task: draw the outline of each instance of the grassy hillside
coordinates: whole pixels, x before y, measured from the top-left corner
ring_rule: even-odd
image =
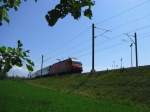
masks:
[[[118,70],[101,72],[94,74],[87,74],[83,75],[79,74],[60,76],[51,77],[47,78],[44,78],[28,81],[28,83],[48,88],[54,90],[61,91],[67,93],[73,93],[78,94],[83,96],[87,96],[93,98],[97,100],[105,99],[118,102],[125,103],[139,104],[145,106],[150,107],[150,66],[145,66],[147,67],[141,67],[138,69],[134,68],[130,69],[127,69],[123,71]]]
[[[0,95],[0,112],[149,112],[149,110],[138,105],[125,105],[107,100],[99,100],[99,101],[89,98],[77,95],[74,95],[60,92],[47,89],[43,87],[38,87],[30,85],[27,84],[21,81],[5,80],[1,81],[0,82],[0,86],[1,90]]]
[[[0,80],[0,112],[79,112],[137,112],[150,112],[150,68],[148,67],[137,69],[128,69],[122,72],[120,71],[109,71],[101,72],[94,74],[90,75],[86,74],[83,75],[79,74],[60,76],[50,77],[46,78],[42,78],[31,80]]]

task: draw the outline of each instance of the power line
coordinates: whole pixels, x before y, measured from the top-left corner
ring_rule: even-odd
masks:
[[[112,31],[104,28],[101,28],[96,26],[95,28],[105,32],[110,32]]]
[[[82,53],[83,54],[77,55],[77,57],[81,57],[79,58],[86,56],[91,56],[91,49],[90,51]]]
[[[128,31],[126,32],[131,33],[132,33],[136,31],[139,31],[150,28],[150,25],[144,25],[146,26],[139,27],[135,29]],[[116,39],[120,38],[120,36],[121,36],[125,33],[121,33],[115,36],[111,36],[113,37],[106,36],[108,39],[110,39],[105,42],[109,42]],[[105,43],[104,41],[103,44]],[[98,36],[99,36],[99,35],[98,34]],[[102,44],[101,43],[101,45],[102,45]],[[104,36],[104,37],[105,37],[105,36]]]
[[[120,12],[120,13],[117,14],[106,19],[105,19],[102,21],[100,22],[105,22],[109,20],[110,19],[112,19],[122,15],[130,11],[130,10],[134,10],[134,9],[143,5],[147,3],[148,2],[150,1],[148,0],[145,1],[139,4],[135,5],[135,6]],[[70,44],[70,41],[73,41],[78,38],[80,34],[81,36],[82,32],[80,32],[80,33],[68,41],[67,40],[67,44],[69,42]],[[105,36],[101,34],[97,36],[100,36],[107,37]],[[97,24],[99,24],[98,22]],[[137,30],[139,30],[138,28]],[[76,36],[77,38],[75,38]],[[86,27],[86,29],[87,29],[87,28]],[[51,57],[50,56],[50,58],[51,58]],[[48,61],[48,58],[47,59]]]
[[[100,50],[102,52],[107,50],[110,49],[114,48],[114,47],[122,45],[122,42],[117,43],[116,45],[116,43],[112,45],[104,47],[105,48],[100,49],[96,49],[97,54]],[[84,50],[82,50],[87,52],[82,53],[79,55],[78,56],[78,57],[82,56],[82,57],[86,55],[91,53],[91,50],[86,50],[88,51]]]
[[[64,45],[69,45],[73,43],[71,42],[79,38],[81,34],[82,36],[83,32],[84,34],[85,32],[88,28],[86,28],[80,32],[76,35],[74,36],[70,39],[64,43]],[[56,50],[58,49],[54,49],[55,52],[52,52],[56,55],[57,54],[60,53]],[[46,61],[50,59],[51,59],[52,56],[47,58],[43,61],[45,62],[46,59]],[[64,47],[62,47],[61,50],[64,49],[66,49],[66,46]],[[57,52],[58,52],[59,53],[57,53]],[[47,52],[47,54],[48,54],[48,53]],[[45,55],[46,55],[46,54],[45,53]],[[39,61],[39,58],[38,59]]]
[[[144,29],[147,28],[148,24],[145,28],[145,26],[138,28],[135,29],[142,30]],[[78,56],[82,56],[82,57],[88,54],[90,54],[90,52],[87,52]],[[118,34],[120,35],[116,35],[119,37],[123,34]],[[115,39],[113,38],[117,36],[112,36],[114,37],[110,39],[112,39],[115,40],[116,38]],[[109,39],[109,41],[110,41],[110,40]],[[104,42],[103,41],[103,43],[104,43]],[[112,46],[111,45],[111,47],[112,47]],[[84,49],[84,51],[85,51],[85,50]]]
[[[80,50],[74,53],[74,52],[71,54],[75,54],[85,51],[91,51],[87,49],[83,49],[85,50]],[[80,53],[82,54],[79,56],[84,56],[84,54],[87,54],[91,52],[84,52],[86,53]],[[121,33],[121,35],[122,35],[122,34]],[[89,44],[88,43],[88,45],[89,45]],[[53,59],[53,58],[52,57],[52,59]]]
[[[88,44],[83,48],[87,48],[86,49],[81,48],[83,49],[81,49],[79,46],[80,49],[76,49],[78,50],[75,52],[71,52],[71,54],[74,54],[82,52],[87,50],[88,46],[89,48],[90,44]]]
[[[120,43],[116,43],[112,45],[105,47],[101,49],[98,49],[97,52],[101,51],[102,52],[106,50],[108,50],[118,46],[122,45],[122,42],[118,42]]]
[[[150,35],[150,32],[145,32],[147,33],[140,34],[138,34],[143,36],[144,35],[145,36]]]
[[[99,49],[96,50],[97,53],[101,53],[107,50],[109,50],[121,45],[122,45],[122,42],[118,42],[120,43],[116,43],[112,45]],[[92,53],[91,52],[89,49],[88,52],[85,52],[80,55],[77,56],[81,57],[82,55],[82,57],[87,55],[88,54]]]
[[[67,52],[69,51],[70,52],[71,51],[71,52],[74,52],[76,49],[75,48],[80,48],[81,45],[83,45],[83,41],[79,41],[79,43],[73,46],[70,47],[66,47],[64,50]],[[60,54],[61,52],[64,52],[64,51],[58,52],[58,53],[56,53],[56,54],[50,57],[48,57],[47,59],[44,60],[44,62],[47,61],[53,58],[51,58],[58,54]],[[87,40],[86,41],[84,40],[85,43]],[[89,39],[88,39],[89,40]]]
[[[145,39],[149,37],[150,37],[150,32],[149,35],[142,36],[140,39]]]
[[[123,33],[119,34],[119,35],[114,36],[110,39],[110,37],[106,37],[109,38],[110,40],[109,41],[108,40],[106,42],[109,42],[113,40],[115,40],[121,37],[120,36],[123,36]],[[106,49],[110,49],[112,47],[113,48],[115,46],[121,45],[121,43],[115,44],[108,47],[106,47],[100,50],[106,50]],[[90,52],[87,53],[86,51],[85,55],[89,53],[90,54]],[[84,56],[84,54],[83,55],[81,54],[81,56]],[[99,35],[96,36],[97,38]],[[100,34],[100,36],[102,35]],[[103,43],[105,43],[104,41]],[[100,44],[101,46],[102,44]],[[85,51],[84,49],[83,51]],[[91,51],[89,50],[89,51]],[[142,29],[141,29],[142,30]],[[104,36],[105,37],[105,36]],[[96,49],[97,50],[97,49]],[[97,52],[97,51],[96,51]]]
[[[129,33],[131,33],[139,31],[144,30],[148,28],[150,28],[150,25],[146,25],[141,27],[135,29],[135,30],[130,31]]]
[[[110,37],[112,38],[106,37],[110,39],[108,40],[107,40],[104,42],[99,45],[101,45],[105,44],[107,42],[115,41],[117,39],[121,37],[119,36],[123,36],[123,33],[120,34],[112,37]],[[137,29],[142,30],[144,29],[141,29],[146,27],[141,27]],[[112,47],[113,47],[113,46],[112,45]]]
[[[82,41],[78,41],[80,42],[74,46],[73,46],[70,48],[71,47],[65,49],[69,51],[69,49],[71,49],[72,52],[75,47],[76,49],[76,46],[79,46],[84,43]],[[44,62],[54,58],[51,57],[53,56],[49,57],[45,60],[44,61]],[[88,40],[90,39],[89,37]],[[84,42],[85,44],[85,39]],[[60,52],[59,51],[59,53],[60,53]]]
[[[96,23],[97,24],[105,23],[106,22],[112,19],[116,18],[129,12],[137,8],[138,7],[142,6],[149,2],[150,2],[150,0],[147,0],[134,6],[128,9],[122,11],[117,14],[107,18],[101,21]]]
[[[133,37],[133,35],[125,34],[129,39],[130,40],[123,40],[123,41],[131,44],[129,45],[131,49],[131,63],[131,67],[133,67],[133,58],[132,57],[133,57],[132,53],[133,55],[132,51],[134,51],[132,49],[134,48],[132,48],[135,43],[133,39],[130,37]]]
[[[118,44],[114,44],[112,45],[99,50],[101,54],[103,51],[104,51],[112,49],[115,47],[122,45],[121,43],[116,43]],[[76,57],[80,57],[80,58],[84,56],[89,56],[91,52],[85,52],[81,54]],[[99,54],[98,50],[97,51]]]
[[[111,30],[113,30],[113,31],[125,26],[127,26],[130,22],[132,24],[138,22],[142,20],[147,19],[147,17],[150,17],[150,14],[149,14],[147,15],[146,15],[140,18],[137,18],[127,22],[125,22],[119,25],[112,28]]]
[[[150,1],[148,0],[147,0],[143,2],[139,4],[138,4],[133,7],[126,10],[122,11],[118,14],[110,17],[102,21],[104,22],[105,20],[105,22],[109,20],[110,19],[116,18],[118,16],[122,15],[124,13],[130,12],[129,11],[134,9],[147,3],[148,2]],[[76,37],[80,37],[79,36],[82,32],[79,33],[79,34],[74,37],[68,41],[67,42],[73,41],[74,40],[78,38],[74,38]],[[101,36],[103,35],[98,35]],[[97,24],[98,24],[98,23],[97,22]],[[105,37],[106,37],[106,36],[105,35]],[[48,59],[47,58],[47,60],[48,60]]]

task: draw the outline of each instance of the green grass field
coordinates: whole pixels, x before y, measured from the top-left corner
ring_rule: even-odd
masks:
[[[123,72],[117,71],[100,72],[92,75],[83,75],[79,74],[50,77],[46,78],[42,78],[31,80],[0,80],[0,112],[58,112],[150,112],[150,67],[144,67],[139,69],[129,69]]]

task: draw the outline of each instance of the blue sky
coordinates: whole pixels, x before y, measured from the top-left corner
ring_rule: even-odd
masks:
[[[74,19],[69,15],[63,19],[60,19],[54,27],[49,27],[46,22],[44,17],[48,10],[53,8],[57,2],[57,0],[51,0],[49,3],[49,0],[40,0],[36,3],[28,0],[27,2],[22,3],[18,11],[16,12],[12,10],[9,14],[11,20],[9,24],[5,23],[0,28],[0,45],[10,46],[15,47],[17,40],[22,40],[25,49],[30,49],[31,51],[30,55],[35,64],[35,69],[39,69],[41,61],[41,55],[44,54],[44,66],[50,65],[54,63],[59,59],[63,60],[69,57],[74,57],[79,59],[83,63],[83,67],[84,71],[91,71],[91,26],[94,22],[96,27],[95,32],[95,36],[102,34],[104,31],[100,29],[107,29],[112,31],[108,32],[103,35],[104,36],[99,36],[95,39],[96,43],[95,60],[96,61],[95,66],[96,70],[103,70],[109,68],[110,70],[115,62],[116,67],[120,67],[120,59],[123,58],[123,67],[130,67],[130,42],[123,42],[122,39],[126,39],[129,40],[129,38],[122,33],[129,33],[132,35],[137,32],[138,39],[138,43],[139,65],[146,65],[150,64],[150,54],[149,50],[150,46],[150,22],[149,24],[150,16],[150,0],[95,0],[95,5],[92,10],[93,10],[93,16],[92,20],[82,16],[78,21]],[[133,60],[135,60],[134,55],[133,53]],[[135,61],[133,61],[133,62],[135,66]]]

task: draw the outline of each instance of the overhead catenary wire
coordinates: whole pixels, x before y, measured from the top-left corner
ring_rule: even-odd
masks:
[[[128,9],[124,10],[117,14],[105,19],[101,21],[96,23],[97,24],[101,23],[106,22],[117,17],[129,12],[132,10],[136,9],[136,8],[144,5],[149,2],[149,0],[145,0],[145,1],[134,6]],[[77,38],[74,37],[68,41],[72,41]],[[80,33],[79,34],[80,36]],[[77,36],[78,36],[78,35],[77,34]],[[48,60],[48,59],[47,58],[47,60]]]
[[[132,7],[124,10],[115,15],[109,17],[105,19],[95,23],[95,24],[99,25],[97,24],[101,24],[109,21],[120,16],[130,12],[131,11],[135,9],[148,3],[149,1],[150,3],[150,0],[145,0],[145,1],[135,5],[135,6]]]
[[[150,25],[144,25],[146,26],[139,27],[133,30],[128,32],[129,33],[131,33],[143,30],[150,28]]]
[[[77,46],[83,45],[82,44],[82,42],[77,44],[75,43],[76,44],[74,44],[74,42],[75,40],[79,39],[79,38],[82,34],[81,32],[79,33],[75,36],[72,36],[74,37],[70,39],[65,41],[64,43],[64,45],[66,45],[63,49],[62,46],[60,50],[62,51],[56,51],[55,49],[53,50],[54,52],[51,56],[47,55],[47,54],[45,54],[46,56],[44,57],[48,57],[43,61],[46,62],[50,60],[52,61],[56,61],[57,54],[58,56],[61,52],[65,52],[61,50],[64,50],[62,49],[67,50],[72,49],[71,53],[74,55],[79,55],[80,57],[89,56],[91,52],[90,49],[88,53],[88,49],[89,49],[87,46],[87,50],[86,49],[84,50],[83,51],[85,51],[87,52],[81,52],[83,48],[78,47],[78,49],[75,48],[74,50],[73,48],[75,47],[74,46]],[[112,19],[114,19],[122,15],[121,12],[125,14],[129,12],[131,11],[129,10],[133,10],[136,9],[138,7],[142,6],[149,2],[149,0],[145,0],[144,2],[138,4],[133,7],[120,12],[121,13],[119,13],[115,15],[105,19],[98,23],[95,24],[97,24],[104,23]],[[105,32],[104,34],[102,33],[98,35],[95,36],[98,37],[103,37],[107,39],[108,40],[101,42],[103,43],[98,46],[100,46],[104,44],[106,44],[110,42],[115,41],[123,36],[121,32],[120,34],[115,36],[109,35],[105,35]],[[132,23],[132,21],[139,22],[140,20],[144,20],[146,18],[146,15],[144,19],[144,15],[143,17],[132,20],[124,24],[121,24],[115,27],[111,27],[113,28],[111,30],[113,31],[129,24],[130,23]],[[149,27],[147,24],[144,28],[144,26],[140,28],[137,28],[131,31],[128,32],[131,33],[136,31],[134,30],[138,31],[142,31],[141,30],[149,28]],[[69,43],[68,42],[70,43],[68,44],[73,43],[74,45],[73,46],[69,47],[70,46],[65,44],[65,43]],[[99,53],[98,51],[95,52]],[[149,16],[149,15],[147,16],[148,18]],[[102,29],[104,28],[99,28],[101,29]],[[82,32],[85,33],[85,31]],[[149,36],[147,35],[146,35],[147,37]],[[145,38],[145,37],[146,36],[142,37]],[[90,39],[89,37],[88,40]],[[103,48],[106,49],[108,48]],[[100,27],[96,27],[98,28]],[[130,11],[127,11],[128,10]],[[86,29],[87,31],[87,28]],[[111,47],[110,48],[111,50]],[[78,52],[75,52],[76,51]]]
[[[83,45],[83,41],[79,41],[78,43],[73,46],[69,47],[64,47],[66,48],[62,50],[62,48],[60,52],[56,53],[57,54],[50,56],[52,57],[48,57],[48,58],[44,60],[44,62],[49,60],[53,57],[60,54],[61,53],[65,54],[65,52],[69,52],[69,53],[74,51],[79,48],[79,46]],[[85,41],[84,39],[84,42],[87,42],[89,39]]]
[[[150,32],[149,35],[142,36],[140,39],[150,39]]]
[[[149,18],[147,17],[150,17],[150,14],[146,15],[145,15],[139,18],[133,19],[124,23],[118,25],[110,29],[113,30],[111,31],[117,30],[125,26],[129,25],[129,23],[132,24],[134,24],[138,22]]]
[[[144,25],[146,26],[142,26],[131,30],[129,31],[125,31],[130,34],[131,33],[144,30],[147,29],[149,29],[150,27],[150,25]],[[108,38],[108,40],[106,42],[108,41],[109,43],[109,41],[117,39],[121,37],[121,35],[122,37],[124,33],[123,32],[115,36],[110,37],[112,36],[104,36],[106,35],[102,36]],[[102,35],[100,34],[101,35],[97,35],[97,37]],[[104,43],[105,43],[105,42],[104,41]]]
[[[102,36],[106,38],[107,37],[107,39],[111,39],[108,37],[110,36],[106,36],[102,34],[98,35],[97,36],[97,37]],[[134,29],[139,31],[140,30],[145,28],[143,27],[139,28],[141,29]],[[71,40],[69,40],[73,42],[74,40],[75,39]],[[145,26],[148,28],[150,26]],[[118,35],[119,38],[121,35]],[[110,38],[113,39],[114,41],[114,38]],[[46,62],[48,60],[47,58]],[[145,4],[144,1],[143,3]],[[51,56],[50,59],[52,58]],[[138,6],[138,5],[137,4],[137,6]],[[114,37],[115,37],[115,36],[114,35]],[[74,37],[73,36],[73,38],[74,38]],[[103,41],[103,43],[104,43],[104,42]],[[66,48],[65,47],[65,49],[66,49]],[[68,48],[67,47],[67,49],[68,49]]]
[[[110,37],[112,36],[107,36],[100,34],[95,37],[97,37],[101,36],[106,38],[109,39],[104,42],[103,43],[103,44],[107,42],[109,42],[115,40],[119,38],[122,39],[119,37],[123,36],[124,33],[121,33],[117,35]],[[129,31],[126,32],[132,33],[136,31],[140,31],[150,28],[150,25],[146,25],[144,26],[143,26],[133,29]],[[101,43],[101,45],[102,45],[102,44]]]
[[[122,42],[118,42],[120,43],[116,43],[112,45],[102,48],[97,50],[96,54],[98,54],[106,51],[114,48],[118,46],[122,45]],[[80,57],[90,56],[91,52],[91,50],[89,50],[85,52],[77,55],[75,56],[82,58]]]
[[[109,31],[114,32],[114,30],[120,29],[122,27],[126,26],[130,23],[133,23],[146,19],[146,17],[150,17],[150,14],[146,15],[141,17],[142,18],[137,18],[130,21],[126,23],[122,24],[119,25],[109,29],[111,30]],[[138,31],[149,28],[150,26],[148,25],[144,26],[143,26],[139,28],[134,29],[134,30],[128,32],[133,32]],[[100,34],[96,35],[96,37],[100,37],[98,36],[103,37],[109,40],[109,39],[113,39],[109,36],[104,35],[105,33],[104,31],[104,34]],[[123,34],[114,36],[112,37],[118,37],[122,35]],[[98,28],[102,30],[104,29],[100,28]],[[128,24],[127,25],[127,23],[128,23]]]
[[[149,30],[148,32],[145,32],[141,34],[140,32],[139,35],[145,36],[150,35],[150,34]]]
[[[65,42],[62,44],[67,45],[67,46],[64,47],[64,46],[61,48],[61,51],[62,49],[66,49],[66,48],[68,45],[72,44],[71,42],[72,42],[77,39],[84,33],[86,32],[87,29],[89,28],[86,28],[74,36],[71,39],[65,41]],[[46,58],[47,57],[46,59],[44,60],[44,62],[52,58],[51,57],[53,57],[53,56],[48,57],[46,55],[49,54],[49,53],[44,54]],[[55,54],[55,55],[59,53],[56,47],[56,49],[53,49],[54,52],[53,52],[53,55]],[[38,62],[40,58],[37,59]],[[52,54],[50,53],[50,54]]]
[[[70,48],[70,47],[65,50],[67,50],[71,49],[71,50],[75,48],[76,46],[83,45],[83,42],[79,42],[79,44],[77,44],[74,46]],[[111,31],[101,28],[102,31],[104,31],[104,34],[108,32],[109,32]],[[43,61],[47,61],[51,58],[49,58]],[[88,40],[90,39],[89,37]],[[99,27],[99,29],[100,29],[100,28]],[[85,44],[85,41],[84,42]]]
[[[121,37],[122,35],[123,37],[123,33],[120,34],[112,37],[110,37],[111,38],[108,37],[106,38],[110,38],[109,39],[109,41],[107,40],[106,42],[109,42],[115,40]],[[149,25],[145,25],[147,26],[143,26],[138,28],[135,28],[139,30],[139,31],[145,29],[145,28],[149,28]],[[50,58],[53,60],[55,58]],[[98,37],[100,35],[95,36]],[[102,36],[101,33],[100,36]],[[80,52],[82,51],[81,49]],[[105,43],[104,41],[103,43]],[[100,45],[102,45],[101,43]],[[83,51],[85,51],[84,49]],[[45,61],[47,61],[46,59]],[[105,37],[105,36],[104,35],[104,37]],[[88,51],[88,53],[89,53],[89,52]],[[134,29],[134,30],[135,30],[135,29]]]
[[[119,43],[116,43],[118,44],[113,44],[113,45],[100,49],[97,51],[97,54],[104,52],[104,51],[112,49],[123,44]],[[91,51],[89,52],[85,52],[79,55],[77,55],[75,56],[82,58],[80,57],[90,56]],[[98,53],[98,51],[99,51],[99,52]]]

